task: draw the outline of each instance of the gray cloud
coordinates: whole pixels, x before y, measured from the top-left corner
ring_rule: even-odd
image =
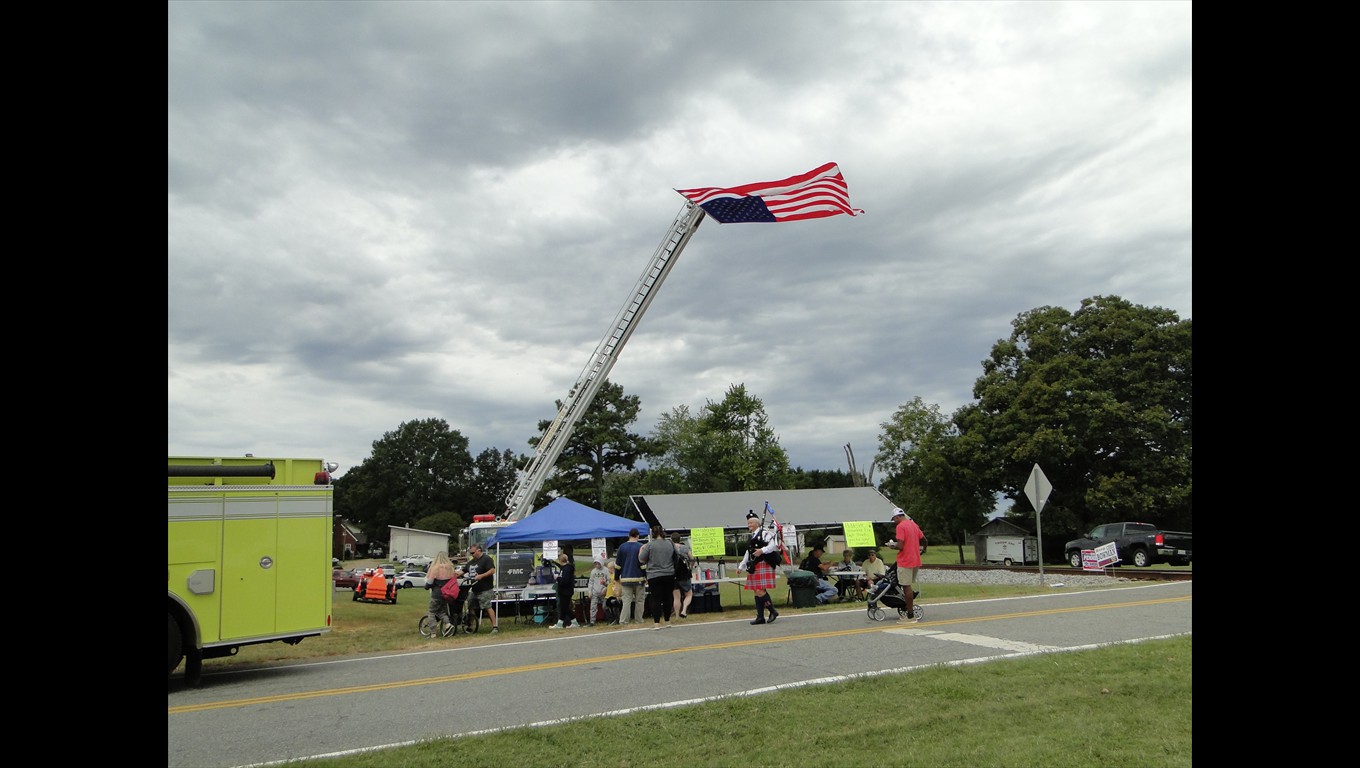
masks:
[[[762,400],[796,467],[844,469],[844,442],[867,467],[882,421],[916,395],[948,412],[969,401],[981,361],[1021,312],[1049,304],[1075,309],[1085,297],[1110,294],[1191,317],[1191,15],[1189,2],[965,4],[863,3],[237,3],[195,2],[168,5],[168,397],[170,454],[316,455],[350,467],[367,457],[371,442],[411,418],[441,417],[480,448],[521,450],[573,384],[684,202],[672,189],[770,180],[838,161],[861,215],[775,225],[702,223],[610,375],[643,402],[641,432],[678,404],[696,409],[740,382]]]

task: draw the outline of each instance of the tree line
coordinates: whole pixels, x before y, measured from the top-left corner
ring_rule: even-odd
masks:
[[[1033,466],[1038,463],[1055,488],[1043,511],[1046,551],[1098,523],[1125,520],[1147,521],[1169,529],[1192,530],[1192,410],[1191,322],[1166,309],[1135,305],[1115,295],[1086,298],[1075,312],[1047,305],[1018,315],[1008,337],[994,343],[973,386],[974,400],[948,415],[918,396],[906,400],[883,422],[870,471],[792,468],[759,398],[742,384],[731,384],[720,400],[707,402],[696,411],[680,404],[663,414],[647,436],[632,431],[641,409],[640,398],[607,380],[572,433],[533,508],[562,495],[589,506],[636,520],[631,495],[871,486],[875,470],[882,472],[877,488],[914,517],[934,542],[957,545],[962,563],[964,537],[978,530],[1000,503],[1008,520],[1035,531],[1034,512],[1022,489]],[[477,514],[500,514],[530,456],[490,447],[473,458],[467,438],[440,418],[404,422],[372,443],[372,455],[335,481],[335,511],[375,540],[385,541],[389,524],[455,534]],[[546,418],[538,423],[539,436],[552,422]]]

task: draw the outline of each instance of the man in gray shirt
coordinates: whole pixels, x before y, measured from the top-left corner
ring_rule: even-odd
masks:
[[[647,584],[652,602],[652,616],[655,630],[672,627],[671,620],[674,607],[673,596],[675,587],[674,568],[674,546],[660,525],[654,525],[651,530],[651,538],[648,543],[644,544],[639,554],[639,561],[646,564]]]

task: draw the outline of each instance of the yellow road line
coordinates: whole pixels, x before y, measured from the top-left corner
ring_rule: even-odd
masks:
[[[898,629],[908,626],[914,629],[974,623],[989,621],[1163,604],[1189,601],[1192,597],[1186,596],[1107,605],[1062,608],[933,621],[924,620],[907,625],[889,621],[867,627],[776,637],[751,638],[746,640],[679,647],[501,668],[446,676],[341,688],[199,704],[169,707],[167,712],[171,715],[247,706],[354,694],[464,681],[584,665],[650,658],[668,655],[798,641],[842,637]]]

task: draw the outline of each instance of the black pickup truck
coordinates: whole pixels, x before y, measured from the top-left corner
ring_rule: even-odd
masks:
[[[1121,522],[1098,525],[1080,538],[1067,542],[1064,549],[1067,560],[1073,568],[1082,568],[1082,550],[1090,550],[1113,541],[1120,561],[1142,567],[1163,563],[1175,565],[1190,565],[1192,558],[1192,534],[1188,532],[1162,531],[1152,524],[1137,522]]]

